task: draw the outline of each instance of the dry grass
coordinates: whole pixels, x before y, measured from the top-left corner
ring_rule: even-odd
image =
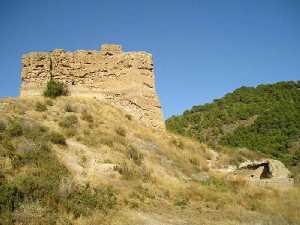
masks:
[[[210,161],[215,157],[206,145],[199,143],[187,138],[164,132],[158,132],[144,126],[123,111],[94,99],[63,97],[51,100],[37,97],[33,98],[5,99],[0,102],[6,106],[0,111],[0,115],[8,117],[24,117],[41,123],[50,130],[63,134],[67,137],[66,145],[56,145],[54,151],[73,176],[73,180],[62,181],[60,192],[63,196],[67,195],[74,182],[83,185],[97,187],[103,185],[112,185],[118,192],[118,208],[108,215],[95,211],[91,216],[75,218],[66,212],[61,212],[61,218],[66,218],[74,224],[82,225],[87,224],[151,224],[155,225],[166,224],[244,224],[300,224],[300,191],[299,186],[284,192],[271,189],[246,185],[243,179],[233,180],[210,171]],[[260,157],[249,152],[243,151],[237,153],[227,149],[220,149],[219,154],[220,158],[218,162],[221,166],[238,162],[243,158],[253,158]],[[30,218],[28,214],[37,213],[40,217],[44,209],[38,203],[34,205],[23,205],[15,214],[20,218]],[[203,173],[207,174],[210,178],[205,181],[197,181],[191,177]],[[37,102],[43,102],[47,107],[46,111],[36,109]]]

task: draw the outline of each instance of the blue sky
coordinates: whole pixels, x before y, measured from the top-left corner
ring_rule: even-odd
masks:
[[[157,88],[166,118],[174,114],[178,114],[195,105],[209,102],[241,86],[252,86],[262,83],[270,83],[286,80],[300,80],[300,0],[209,0],[205,1],[197,0],[150,0],[106,0],[29,0],[23,1],[12,0],[6,1],[0,0],[0,97],[9,96],[15,96],[19,95],[20,73],[20,59],[22,54],[31,51],[49,51],[56,48],[63,48],[67,50],[86,49],[98,49],[101,43],[120,43],[126,51],[143,50],[151,52],[154,56]]]

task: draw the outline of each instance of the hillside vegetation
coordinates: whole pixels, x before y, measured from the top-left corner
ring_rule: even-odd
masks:
[[[145,127],[128,114],[114,107],[93,99],[62,97],[51,99],[40,97],[10,98],[0,100],[0,225],[16,224],[21,225],[55,224],[61,225],[171,225],[222,224],[226,225],[235,224],[300,224],[300,190],[297,186],[284,191],[271,188],[249,185],[242,179],[232,179],[214,171],[213,165],[221,167],[249,158],[253,159],[261,156],[245,150],[233,151],[229,148],[220,148],[217,153],[205,145],[185,137],[166,132],[157,132]]]
[[[166,122],[167,128],[176,133],[196,138],[200,141],[208,143],[213,145],[218,144],[236,147],[245,147],[249,149],[258,151],[266,155],[280,160],[290,166],[296,166],[300,161],[300,81],[296,82],[291,81],[289,82],[283,82],[267,85],[260,85],[256,87],[242,87],[226,95],[220,99],[216,99],[213,103],[195,106],[190,110],[185,111],[183,115],[170,117]]]

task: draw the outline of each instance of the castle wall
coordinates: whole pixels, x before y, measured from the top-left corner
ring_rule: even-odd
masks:
[[[121,46],[117,45],[102,45],[101,51],[90,51],[80,50],[73,52],[67,52],[61,49],[57,49],[51,52],[34,52],[26,54],[22,57],[22,73],[21,96],[37,96],[42,95],[48,81],[51,79],[59,80],[65,83],[71,96],[79,96],[94,97],[114,105],[123,109],[148,126],[159,129],[164,129],[163,117],[159,100],[156,93],[153,63],[151,54],[144,52],[122,52]]]

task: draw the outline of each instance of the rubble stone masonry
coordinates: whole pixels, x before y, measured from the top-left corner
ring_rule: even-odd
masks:
[[[89,50],[80,50],[73,52],[68,52],[61,49],[56,49],[51,52],[34,52],[26,54],[22,57],[22,73],[21,96],[39,96],[43,94],[47,83],[50,79],[61,81],[67,86],[68,91],[71,96],[78,96],[93,97],[99,99],[123,109],[148,126],[157,129],[164,129],[164,122],[159,99],[156,92],[152,55],[146,52],[123,52],[121,45],[114,45],[106,44],[101,46],[101,51]]]

